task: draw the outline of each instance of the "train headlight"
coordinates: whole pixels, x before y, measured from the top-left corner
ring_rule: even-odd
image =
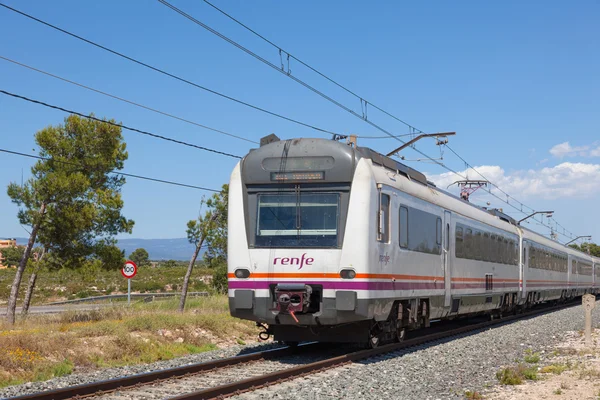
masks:
[[[345,270],[341,270],[340,275],[342,279],[353,279],[356,277],[356,273],[354,270],[350,269],[343,269]]]
[[[250,271],[247,269],[236,269],[234,273],[235,277],[238,278],[242,279],[247,278],[250,276]]]

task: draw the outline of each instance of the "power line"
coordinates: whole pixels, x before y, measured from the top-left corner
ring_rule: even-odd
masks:
[[[367,119],[367,105],[373,107],[409,127],[412,131],[411,135],[422,131],[366,100],[304,62],[295,57],[273,43],[267,40],[272,45],[278,48],[280,52],[287,54],[288,58],[292,58],[361,100],[361,108],[364,104],[363,117],[359,114],[303,81],[291,75],[288,64],[288,71],[278,67],[232,40],[228,38],[192,17],[163,0],[158,0],[162,3],[177,12],[204,27],[208,30],[275,69],[285,74],[292,79],[359,118],[402,143],[406,143],[399,139],[400,135],[394,135],[376,124]],[[277,117],[326,133],[337,134],[330,131],[310,125],[261,108],[215,91],[142,62],[72,33],[32,16],[1,3],[0,5],[8,9],[68,35],[95,46],[116,55],[178,80],[214,94]],[[445,165],[435,160],[413,146],[414,150],[446,169],[462,177],[462,176]],[[263,39],[266,39],[224,12],[218,10]],[[217,9],[218,8],[205,0],[208,4]],[[75,114],[88,118],[87,116],[76,113]],[[176,141],[168,138],[166,140]],[[58,109],[65,110],[57,107],[53,107]],[[509,203],[493,195],[503,201]],[[40,103],[47,106],[52,106]]]
[[[115,126],[124,129],[139,133],[159,139],[187,146],[237,159],[241,159],[242,157],[228,153],[197,145],[171,138],[123,125],[115,123],[110,121],[102,120],[93,116],[89,116],[82,113],[57,106],[45,103],[41,101],[32,99],[3,90],[0,89],[0,93],[1,93],[33,103],[45,106],[46,107],[77,115],[81,117]]]
[[[390,139],[390,137],[389,135],[383,136],[377,136],[361,135],[357,135],[356,134],[357,138],[366,139]],[[407,134],[395,135],[394,134],[393,138],[399,138],[409,136],[413,136],[416,134],[412,133]]]
[[[383,129],[368,120],[367,117],[366,110],[364,111],[362,116],[350,108],[307,83],[291,74],[291,70],[286,71],[278,66],[269,61],[235,41],[231,39],[212,28],[164,0],[157,0],[161,3],[181,15],[229,43],[279,72],[283,74],[332,103],[353,115],[365,121],[375,127],[381,130]],[[389,134],[391,136],[395,135]]]
[[[190,124],[212,131],[255,144],[260,142],[255,141],[239,136],[217,129],[180,117],[134,102],[88,86],[79,83],[42,70],[0,55],[0,59],[7,61],[31,70],[51,77],[74,85],[100,94],[153,112]]]
[[[402,123],[410,128],[411,133],[405,136],[423,132],[410,124],[375,105],[321,72],[296,57],[225,12],[206,0],[203,0],[212,7],[249,31],[274,47],[281,53],[286,53],[288,60],[287,72],[283,64],[279,67],[235,41],[217,31],[204,23],[164,0],[157,0],[161,3],[181,15],[243,51],[274,69],[294,80],[322,97],[361,119],[400,142],[405,143],[403,140],[399,139],[400,135],[394,135],[389,132],[378,125],[368,120],[366,109],[368,104],[373,107]],[[289,63],[290,58],[295,60],[319,75],[356,97],[361,101],[361,108],[364,107],[362,116],[348,107],[342,104],[305,82],[291,74]],[[522,206],[532,209],[516,199],[491,182],[490,183],[500,191],[507,196],[507,200],[502,199],[489,191],[493,196],[510,205],[519,211],[524,213],[522,209],[520,210],[509,203],[508,199],[512,198]],[[429,156],[413,146],[413,149],[428,159],[448,170],[465,179],[465,177]],[[450,148],[451,151],[467,164],[466,161]],[[483,177],[478,171],[471,167],[474,170]],[[371,137],[374,138],[383,138],[381,137]]]
[[[54,29],[60,32],[80,40],[106,51],[140,65],[157,72],[195,87],[226,99],[262,112],[317,131],[330,134],[338,134],[338,133],[315,126],[277,113],[254,105],[249,103],[224,94],[193,82],[133,58],[92,41],[75,34],[28,14],[4,4],[0,2],[0,6]]]
[[[279,50],[279,51],[284,53],[292,59],[316,73],[322,77],[355,97],[361,101],[361,103],[368,104],[387,115],[419,133],[424,133],[405,121],[395,116],[374,104],[338,82],[301,60],[263,36],[213,4],[206,0],[203,1],[219,12],[243,27],[255,35]],[[165,3],[162,0],[161,3]]]
[[[290,70],[286,72],[283,67],[279,68],[274,64],[238,43],[222,34],[164,0],[157,0],[161,3],[188,19],[206,29],[212,33],[262,62],[287,76],[293,80],[317,94],[341,108],[391,137],[404,144],[406,142],[400,139],[398,135],[395,135],[371,121],[367,117],[366,108],[363,112],[362,116],[353,110],[330,97],[309,84],[292,75]],[[413,146],[413,149],[425,157],[435,162],[435,160]],[[423,132],[407,124],[413,132]],[[436,161],[436,163],[445,168],[447,168],[445,165]]]
[[[514,206],[512,207],[523,213],[527,213],[521,208],[525,207],[529,209],[533,212],[535,210],[516,199],[503,190],[497,185],[487,179],[484,175],[471,165],[462,157],[449,146],[445,144],[446,148],[447,148],[453,153],[462,161],[464,162],[466,166],[474,171],[485,180],[489,182],[495,188],[506,196],[506,200],[500,199],[508,204],[512,206],[508,200],[511,199],[520,205],[521,209],[520,209]],[[572,237],[573,233],[569,231],[563,227],[558,222],[554,220],[558,228],[559,225],[565,232],[572,236],[563,235],[566,237]],[[544,224],[540,221],[544,226],[551,227]],[[533,218],[535,219],[535,215]]]
[[[222,192],[219,190],[213,189],[187,184],[144,176],[121,172],[114,171],[110,171],[109,173],[119,175],[145,180],[161,183],[184,187],[213,192]],[[0,152],[36,159],[49,161],[53,161],[65,164],[70,165],[81,167],[81,165],[64,161],[55,160],[52,158],[32,155],[15,151],[0,148]]]

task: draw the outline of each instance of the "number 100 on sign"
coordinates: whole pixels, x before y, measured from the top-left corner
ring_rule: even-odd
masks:
[[[127,261],[121,271],[122,274],[125,278],[130,279],[134,277],[137,273],[137,268],[136,264],[132,261]]]

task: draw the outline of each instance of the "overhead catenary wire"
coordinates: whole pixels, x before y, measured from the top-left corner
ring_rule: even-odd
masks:
[[[206,0],[204,0],[205,3],[246,29],[255,35],[287,55],[291,58],[340,88],[359,99],[360,101],[373,107],[410,128],[418,133],[423,133],[423,132],[405,121],[383,109],[359,95],[345,86],[336,81],[318,70],[295,56],[286,50],[269,40],[265,37],[252,29],[218,7]],[[384,137],[377,137],[377,139],[382,138],[386,138]],[[413,133],[407,134],[412,135]]]
[[[194,148],[241,160],[242,157],[233,154],[197,145],[146,131],[109,121],[103,120],[99,118],[79,112],[54,105],[13,93],[0,89],[0,93],[50,108],[77,115],[81,117],[119,127],[131,131],[159,139]]]
[[[139,175],[117,171],[111,171],[108,173],[144,180],[166,184],[183,187],[218,193],[222,190],[218,190],[199,186],[166,180],[155,178]],[[0,152],[25,157],[42,160],[54,161],[57,162],[78,167],[82,165],[75,163],[57,160],[49,157],[43,157],[15,151],[6,149],[0,148]]]
[[[444,145],[456,156],[469,168],[475,172],[499,191],[504,194],[507,198],[506,203],[512,206],[517,210],[522,213],[528,213],[517,207],[510,204],[509,199],[511,199],[521,206],[528,208],[532,212],[536,211],[534,209],[526,205],[509,194],[500,188],[500,187],[489,180],[480,172],[470,164],[447,144]],[[555,224],[560,227],[570,235],[568,236],[562,233],[565,237],[572,237],[574,234],[560,225],[556,220],[554,220]],[[543,221],[540,221],[544,226],[551,227],[543,224]],[[531,218],[535,219],[535,215]]]
[[[195,83],[142,62],[77,35],[25,13],[4,4],[0,2],[0,5],[10,10],[78,39],[88,43],[109,52],[156,71],[209,92],[266,113],[312,129],[326,133],[334,134],[338,133],[320,128],[261,108],[204,87]],[[284,52],[292,58],[347,91],[358,97],[365,106],[369,105],[404,124],[408,126],[412,131],[411,135],[422,131],[418,129],[361,97],[302,61],[291,55],[286,51]],[[366,115],[362,116],[340,103],[338,105],[349,112],[362,119],[377,129],[385,133],[390,137],[404,143],[400,138],[399,140],[400,135],[394,135],[367,119]],[[339,103],[314,88],[292,76],[288,70],[287,76],[293,79],[329,100],[335,103]],[[413,146],[413,149],[425,157],[433,161],[444,168],[462,177],[462,176],[451,169],[444,164],[437,161],[432,158]],[[495,196],[502,201],[510,204],[505,200]],[[207,2],[210,6],[216,7]],[[164,4],[166,2],[159,0]],[[272,45],[277,46],[270,42]]]
[[[190,124],[212,131],[235,138],[241,140],[256,144],[260,143],[259,142],[236,135],[214,128],[165,112],[112,94],[93,88],[48,72],[0,55],[0,59],[4,60],[28,69],[62,81],[106,96],[135,106],[141,108]]]
[[[323,92],[317,89],[313,86],[298,78],[273,63],[269,61],[235,41],[231,39],[178,8],[164,0],[157,0],[162,4],[195,23],[217,36],[243,51],[277,71],[283,74],[308,89],[351,114],[365,121],[378,129],[383,130],[381,128],[371,122],[366,118],[355,111],[329,96]],[[384,131],[394,138],[398,139],[397,135],[392,134]]]
[[[0,2],[0,6],[26,17],[65,34],[125,59],[167,76],[218,96],[245,106],[281,119],[321,132],[331,134],[340,134],[340,133],[325,129],[266,109],[260,107],[209,88],[156,67],[114,50],[54,25],[21,11]]]
[[[300,79],[292,75],[288,65],[287,72],[283,66],[279,67],[271,62],[235,41],[219,32],[173,5],[165,0],[157,0],[162,4],[195,23],[217,36],[260,61],[283,74],[329,101],[366,122],[377,129],[385,133],[390,137],[404,143],[406,143],[400,139],[400,135],[395,135],[369,120],[365,113],[363,116]],[[423,131],[377,106],[351,90],[334,80],[298,58],[258,33],[227,13],[206,0],[203,0],[209,5],[249,31],[274,47],[281,53],[282,52],[324,78],[361,100],[361,105],[369,105],[375,108],[405,125],[410,128],[411,132],[407,136],[417,133],[423,133]],[[516,207],[507,200],[512,199],[523,207],[532,208],[517,200],[505,192],[496,185],[491,182],[490,183],[500,191],[507,196],[506,200],[494,194],[490,190],[490,194],[519,211],[525,213],[523,210]],[[466,178],[442,163],[434,159],[412,145],[414,150],[433,162],[466,180]],[[451,149],[454,154],[458,156],[456,152]],[[552,229],[549,225],[543,225]],[[475,168],[471,167],[474,170],[479,173]],[[463,161],[465,160],[459,156]]]

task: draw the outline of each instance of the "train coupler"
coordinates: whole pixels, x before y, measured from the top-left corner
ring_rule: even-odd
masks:
[[[269,340],[270,336],[272,335],[270,332],[268,327],[259,322],[256,322],[256,326],[261,328],[264,330],[258,333],[259,340],[264,341]]]
[[[307,311],[310,305],[310,299],[312,292],[311,286],[299,283],[279,283],[275,289],[275,293],[276,310],[281,314],[287,314],[291,316],[297,324],[299,321],[295,314]]]

